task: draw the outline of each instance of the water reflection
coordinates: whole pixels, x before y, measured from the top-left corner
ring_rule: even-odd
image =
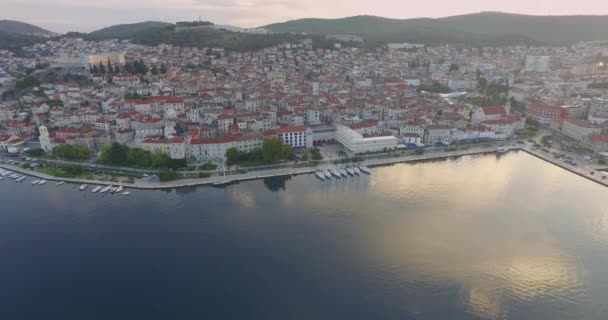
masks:
[[[286,182],[290,180],[291,180],[292,176],[276,176],[278,177],[274,177],[264,178],[263,181],[264,186],[269,190],[273,192],[275,192],[286,189]]]

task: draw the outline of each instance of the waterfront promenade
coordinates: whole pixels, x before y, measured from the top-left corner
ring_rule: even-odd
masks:
[[[283,176],[310,174],[318,170],[332,169],[350,164],[324,164],[316,166],[280,168],[272,168],[244,173],[193,179],[183,179],[167,182],[152,182],[139,180],[132,183],[117,182],[96,180],[62,178],[48,175],[16,166],[0,163],[0,167],[9,170],[51,181],[63,181],[71,183],[94,185],[111,185],[137,189],[170,189],[175,188],[208,185],[212,185],[217,182],[229,183]],[[370,167],[389,165],[399,163],[416,162],[445,159],[470,155],[496,153],[496,147],[488,147],[472,148],[464,150],[427,152],[419,155],[407,155],[390,157],[378,159],[366,159],[356,164],[363,165]],[[569,171],[603,185],[608,186],[606,179],[602,179],[603,175],[599,173],[591,174],[591,171],[608,170],[608,166],[589,168],[572,166],[552,157],[550,153],[532,149],[527,145],[515,145],[507,147],[510,151],[523,151]]]

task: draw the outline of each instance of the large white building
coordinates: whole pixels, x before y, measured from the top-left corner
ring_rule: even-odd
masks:
[[[285,143],[293,148],[313,148],[313,132],[310,128],[306,127],[283,127],[272,131],[272,134],[275,135]]]
[[[373,152],[382,151],[386,149],[393,149],[398,146],[399,140],[393,136],[385,136],[364,138],[361,134],[345,126],[341,125],[337,127],[336,140],[343,145],[346,149],[355,154],[359,154],[369,152]]]
[[[530,55],[526,57],[525,66],[525,70],[529,72],[546,72],[550,70],[550,56],[538,56]]]

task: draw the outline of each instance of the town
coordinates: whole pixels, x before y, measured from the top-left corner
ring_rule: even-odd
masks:
[[[59,164],[92,163],[120,168],[169,171],[162,180],[180,179],[172,170],[201,171],[200,178],[228,170],[232,165],[242,168],[327,161],[346,162],[376,155],[398,155],[407,151],[422,155],[428,148],[451,150],[455,148],[513,141],[545,147],[559,145],[563,150],[584,155],[590,160],[604,165],[608,144],[608,48],[605,42],[588,42],[568,47],[537,47],[519,46],[497,47],[431,46],[407,43],[390,43],[375,49],[356,47],[336,41],[332,48],[314,48],[312,39],[304,39],[249,52],[237,52],[214,47],[144,46],[125,40],[87,41],[77,37],[63,37],[23,48],[19,54],[8,50],[0,50],[0,151],[3,157],[36,159],[25,164],[28,168],[44,162],[54,167],[43,172],[62,176],[70,172]]]

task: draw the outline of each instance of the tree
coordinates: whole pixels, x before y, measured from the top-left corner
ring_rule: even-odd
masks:
[[[109,58],[108,60],[108,72],[109,74],[113,74],[114,72],[114,70],[111,62]]]
[[[99,71],[97,67],[97,65],[93,64],[92,68],[92,72],[93,74],[97,74]]]
[[[263,144],[262,149],[262,155],[264,160],[270,162],[275,162],[286,159],[288,157],[293,153],[291,147],[285,144],[279,139],[275,137],[271,137],[273,138],[266,139]]]
[[[167,68],[165,64],[163,63],[161,63],[160,69],[160,73],[162,74],[166,74],[167,72]]]
[[[131,62],[126,62],[125,65],[125,69],[127,73],[133,74],[135,73],[133,65]]]
[[[157,65],[154,65],[151,70],[151,72],[153,75],[157,75],[158,74],[158,70],[156,66]]]
[[[101,74],[105,74],[106,73],[106,69],[103,63],[101,62],[99,62],[99,71]]]
[[[90,150],[86,147],[82,146],[62,144],[57,146],[53,148],[52,152],[51,152],[54,157],[59,157],[64,159],[73,160],[85,160],[89,159],[91,155]]]
[[[151,166],[156,168],[168,166],[169,162],[170,158],[169,160],[169,156],[163,153],[155,153],[151,155]]]
[[[236,147],[228,148],[225,155],[227,160],[228,165],[231,165],[236,163],[241,160],[242,154]]]
[[[310,152],[313,160],[322,160],[323,158],[321,154],[319,149],[317,148],[313,148]]]
[[[115,165],[126,165],[128,162],[128,147],[116,142],[111,145],[103,148],[100,157],[101,161],[108,164]]]

